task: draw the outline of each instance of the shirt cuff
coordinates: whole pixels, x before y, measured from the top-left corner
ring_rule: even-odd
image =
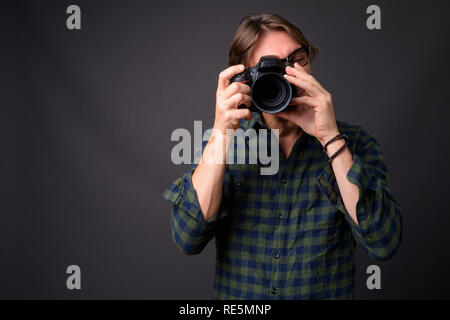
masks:
[[[357,211],[356,209],[358,224],[355,223],[348,213],[343,202],[332,167],[329,165],[318,175],[317,182],[319,188],[327,197],[334,206],[345,214],[345,217],[353,230],[359,233],[365,233],[369,224],[367,213],[363,210],[358,210],[358,206],[364,201],[366,194],[372,190],[376,191],[378,187],[371,177],[371,176],[367,171],[367,169],[358,156],[354,155],[353,157],[354,161],[347,174],[348,181],[356,185],[359,190],[359,198],[357,204]]]
[[[201,211],[197,196],[194,188],[192,182],[192,175],[195,169],[195,168],[186,173],[176,180],[164,191],[163,196],[164,198],[178,207],[184,212],[190,215],[193,219],[202,224],[208,225],[213,223],[217,218],[217,214],[214,215],[206,220],[205,220]]]

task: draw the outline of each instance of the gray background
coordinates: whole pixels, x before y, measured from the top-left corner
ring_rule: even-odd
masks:
[[[449,26],[447,20],[449,1],[159,1],[79,1],[2,1],[0,5],[0,94],[0,139],[1,143],[0,202],[0,298],[116,298],[207,299],[211,297],[215,258],[213,241],[199,256],[184,256],[172,242],[169,221],[170,206],[161,196],[164,189],[189,167],[172,165],[170,133],[177,128],[188,128],[192,133],[194,120],[203,120],[204,129],[212,126],[218,73],[226,67],[229,44],[241,18],[248,13],[275,12],[298,25],[312,43],[320,48],[320,56],[312,66],[314,75],[333,96],[337,118],[366,127],[379,139],[390,174],[392,191],[403,207],[404,233],[402,246],[394,258],[386,263],[373,262],[358,248],[357,298],[450,298],[449,188],[448,79]],[[369,291],[365,286],[365,268],[374,263],[382,268],[382,291]],[[82,31],[68,31],[65,25],[67,6],[75,2],[82,9]],[[366,27],[366,7],[374,2],[382,8],[382,31],[369,31]],[[66,290],[66,266],[76,264],[82,268],[82,291]]]

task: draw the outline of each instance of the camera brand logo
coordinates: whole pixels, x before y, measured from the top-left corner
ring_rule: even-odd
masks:
[[[279,169],[279,144],[278,140],[279,134],[279,129],[260,129],[257,131],[251,128],[245,131],[241,129],[227,129],[224,138],[222,133],[216,130],[209,129],[202,133],[202,121],[194,121],[194,136],[193,140],[190,131],[184,128],[179,128],[174,130],[171,135],[171,141],[179,142],[172,148],[171,155],[171,160],[175,165],[186,164],[197,164],[201,161],[207,164],[223,164],[225,159],[225,164],[261,164],[260,175],[275,175]],[[206,142],[213,139],[208,146],[212,151],[203,157],[203,142]],[[194,156],[192,159],[192,142],[193,141]],[[270,153],[268,149],[268,142],[270,139]]]

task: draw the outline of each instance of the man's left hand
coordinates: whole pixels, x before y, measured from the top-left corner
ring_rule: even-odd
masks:
[[[292,98],[291,103],[292,107],[278,113],[277,116],[284,119],[290,120],[298,125],[308,134],[317,138],[323,145],[339,133],[335,117],[331,94],[325,90],[317,80],[303,69],[297,62],[293,67],[287,66],[284,77],[291,83],[300,88],[301,92],[297,97]]]

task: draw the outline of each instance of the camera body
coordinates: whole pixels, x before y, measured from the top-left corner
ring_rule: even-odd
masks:
[[[285,73],[285,66],[291,66],[288,61],[279,59],[277,56],[271,55],[261,57],[257,65],[245,69],[242,73],[238,74],[231,78],[230,82],[241,82],[251,86],[252,105],[250,107],[250,111],[260,111],[268,113],[277,113],[287,108],[292,98],[297,95],[297,87],[286,80],[283,76]],[[239,108],[248,108],[244,105],[240,105]]]

